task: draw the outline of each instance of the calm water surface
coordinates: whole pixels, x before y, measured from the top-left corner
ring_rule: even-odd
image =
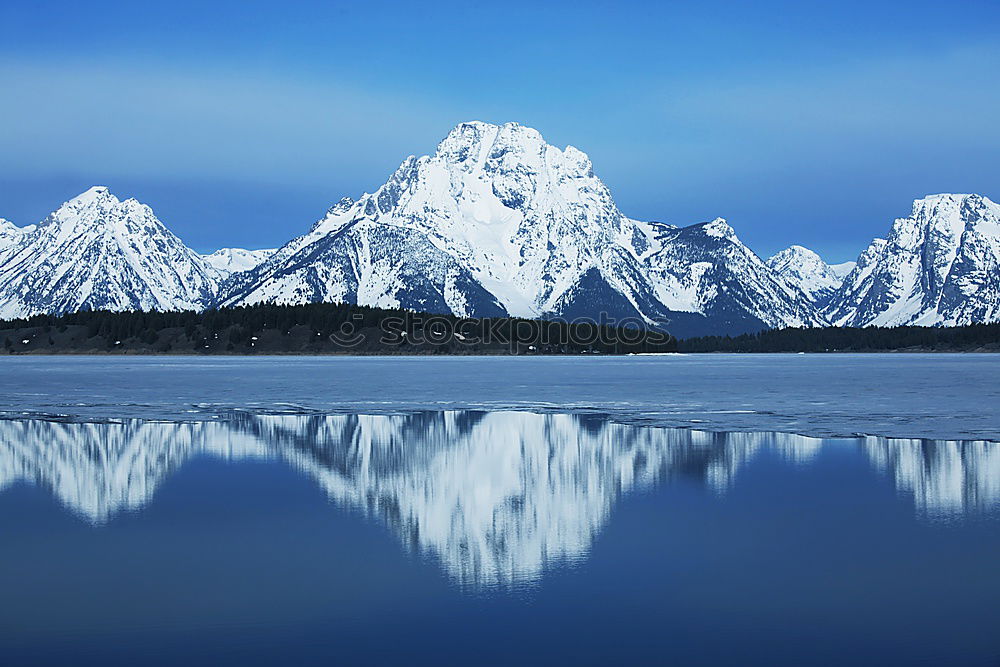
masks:
[[[156,367],[135,359],[97,375],[93,360],[29,361],[7,375],[33,379],[34,387],[4,385],[10,414],[0,424],[0,649],[4,664],[629,664],[1000,664],[1000,445],[979,439],[821,438],[747,428],[716,432],[643,423],[643,412],[671,381],[631,388],[611,379],[602,401],[640,406],[601,415],[595,405],[586,410],[425,409],[388,390],[390,407],[364,413],[336,395],[303,395],[281,402],[273,387],[256,390],[237,381],[227,398],[192,407],[221,381],[217,365],[197,359]],[[277,361],[226,367],[233,377],[287,382],[279,368],[294,368],[314,390],[330,362]],[[767,391],[799,412],[771,411],[808,421],[806,401],[789,395],[800,385],[777,372]],[[904,401],[883,413],[881,424],[930,424],[933,416],[918,399],[906,423]],[[542,393],[545,377],[530,381],[521,367],[493,366],[494,376],[524,376],[526,401]],[[89,367],[97,397],[79,401],[72,390]],[[737,365],[721,400],[737,400],[737,386],[749,372]],[[382,380],[379,359],[366,378],[356,377],[360,395]],[[441,389],[458,373],[444,363],[427,382]],[[555,364],[547,369],[556,380],[585,371]],[[211,366],[200,386],[181,386],[199,373],[197,363]],[[931,357],[945,378],[963,371]],[[685,408],[695,413],[700,389],[694,385]],[[982,391],[987,381],[974,374],[966,386]],[[265,405],[238,407],[239,400],[254,395]],[[964,409],[975,410],[983,399],[969,394]],[[585,361],[624,378],[624,369]],[[705,371],[725,375],[724,358]],[[127,394],[134,398],[124,409],[113,402]],[[130,391],[112,385],[134,376]],[[320,403],[339,402],[333,411],[320,412]],[[341,376],[328,387],[350,384]]]

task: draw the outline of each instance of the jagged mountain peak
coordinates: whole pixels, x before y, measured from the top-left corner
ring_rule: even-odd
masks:
[[[1000,320],[1000,207],[984,195],[942,193],[915,200],[909,217],[895,219],[886,239],[875,239],[859,257],[857,265],[828,309],[829,317],[836,323],[850,326],[957,325]]]
[[[546,144],[540,132],[536,129],[513,122],[501,124],[496,124],[480,121],[466,121],[455,126],[438,145],[437,154],[443,156],[454,155],[458,161],[463,161],[470,156],[462,148],[471,147],[479,148],[498,142],[510,144],[531,145],[541,145]]]
[[[656,243],[646,262],[658,300],[672,312],[667,316],[668,328],[684,335],[730,334],[783,326],[814,326],[826,323],[802,289],[786,282],[737,237],[731,226],[722,217],[711,221],[678,228],[657,225]],[[692,318],[689,314],[700,314],[702,318]]]
[[[697,225],[706,235],[718,238],[723,238],[735,240],[737,239],[735,231],[724,218],[718,217],[711,221]]]
[[[941,193],[926,196],[913,201],[910,219],[919,224],[931,224],[938,228],[950,227],[957,233],[961,233],[971,218],[975,218],[990,210],[994,212],[1000,211],[1000,207],[985,196],[977,194],[963,194]]]
[[[500,172],[526,168],[538,170],[557,164],[564,173],[578,177],[593,177],[592,163],[586,154],[570,145],[561,150],[547,143],[541,133],[536,129],[513,122],[498,125],[477,121],[458,124],[440,143],[433,157],[454,165],[460,165],[466,171]]]
[[[767,259],[767,263],[780,273],[787,269],[798,271],[823,271],[829,267],[816,252],[799,245],[792,245]]]
[[[134,310],[164,310],[199,309],[208,304],[217,287],[218,275],[201,257],[188,248],[157,219],[150,208],[134,199],[119,200],[106,186],[95,186],[64,203],[29,234],[25,234],[0,257],[0,317],[21,317],[41,313],[60,313],[84,309]]]
[[[817,307],[824,307],[834,295],[848,272],[848,264],[853,268],[853,263],[847,263],[834,267],[829,265],[815,252],[800,245],[793,245],[769,258],[765,263],[788,283],[803,291]]]
[[[834,266],[843,266],[851,264],[851,262],[846,262],[836,265],[829,264],[816,252],[810,249],[800,245],[793,244],[787,248],[778,252],[766,260],[770,263],[785,265],[807,265],[830,268]]]
[[[811,261],[817,260],[821,260],[820,256],[815,252],[810,249],[800,245],[792,244],[792,245],[776,254],[771,258],[782,256],[790,257],[791,256],[795,256],[807,258]]]
[[[348,211],[354,205],[355,201],[351,196],[344,196],[339,202],[328,209],[327,214],[329,216],[342,214]]]
[[[19,227],[12,222],[4,218],[0,218],[0,238],[15,237],[19,237],[24,232],[23,228]]]
[[[65,217],[72,214],[77,214],[89,209],[105,209],[118,206],[122,203],[110,190],[107,186],[92,186],[92,187],[63,203],[50,217]]]
[[[913,236],[910,232],[922,228],[927,233],[942,234],[954,237],[954,243],[958,243],[960,237],[968,227],[985,218],[995,218],[1000,216],[1000,206],[985,196],[977,194],[961,194],[941,193],[914,200],[909,218],[899,218],[893,228],[894,239],[902,246],[923,240]]]
[[[983,195],[975,193],[937,193],[935,194],[928,194],[923,197],[915,199],[913,203],[913,209],[916,210],[948,203],[960,205],[968,201],[975,202],[990,202],[989,198]]]
[[[111,193],[109,186],[99,185],[95,185],[68,201],[70,202],[80,202],[85,203],[102,199],[109,198],[118,201],[117,197]]]
[[[40,223],[41,228],[52,225],[65,225],[100,228],[119,228],[124,231],[130,231],[137,225],[153,225],[166,234],[171,234],[155,216],[150,207],[133,198],[121,200],[105,186],[94,186],[67,201]]]
[[[34,230],[36,226],[19,227],[12,222],[4,218],[0,218],[0,254],[4,253],[22,241],[23,237]]]
[[[371,257],[372,246],[359,236],[390,233],[395,242],[433,248],[412,261],[423,264],[431,255],[435,274],[446,277],[445,284],[421,287],[421,306],[433,301],[438,307],[463,314],[503,312],[533,317],[549,312],[561,296],[601,261],[601,247],[621,241],[629,243],[644,236],[616,207],[607,188],[592,173],[589,159],[575,148],[562,151],[547,144],[536,130],[514,123],[495,125],[476,121],[458,125],[441,141],[434,155],[405,159],[383,186],[353,202],[333,207],[309,232],[278,251],[270,264],[261,268],[260,285],[250,286],[243,281],[223,303],[254,302],[284,291],[291,300],[354,298],[354,283],[380,305],[397,306],[409,301],[395,272],[408,269],[383,266],[391,260]],[[351,265],[336,268],[339,285],[332,285],[328,267],[317,269],[324,277],[303,275],[302,257],[316,258],[319,247],[347,235],[352,239],[337,242],[356,244]],[[451,275],[477,293],[473,300],[464,287],[453,288]],[[293,286],[287,272],[294,264],[298,276]],[[268,286],[276,272],[285,286]],[[312,284],[304,289],[302,279]]]
[[[632,220],[622,214],[605,184],[596,176],[588,156],[570,145],[563,150],[547,144],[539,131],[513,122],[500,125],[474,121],[459,124],[441,141],[433,155],[406,158],[381,187],[354,200],[342,200],[306,234],[290,242],[255,270],[238,276],[224,286],[220,304],[235,305],[274,301],[286,303],[347,300],[370,305],[450,312],[465,316],[508,314],[525,317],[613,317],[656,323],[669,320],[677,331],[681,319],[693,326],[684,331],[711,331],[708,312],[724,313],[726,332],[775,324],[821,323],[806,296],[782,283],[739,239],[723,218],[682,229]],[[728,281],[724,289],[710,283],[715,277]],[[739,265],[739,270],[726,271],[724,265]]]

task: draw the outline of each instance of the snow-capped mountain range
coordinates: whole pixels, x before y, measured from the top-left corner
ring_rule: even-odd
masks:
[[[914,201],[911,216],[894,221],[886,239],[876,239],[860,255],[857,265],[830,303],[827,314],[832,323],[851,326],[881,325],[890,326],[906,324],[952,326],[1000,320],[1000,206],[983,196],[972,194],[938,194]]]
[[[808,249],[795,245],[764,261],[742,243],[724,219],[681,227],[631,219],[621,212],[585,154],[569,145],[563,150],[547,144],[537,131],[520,125],[472,122],[459,125],[441,142],[433,156],[408,157],[385,184],[372,193],[340,200],[307,232],[275,250],[223,249],[206,256],[191,251],[143,205],[133,199],[120,200],[103,187],[95,187],[66,203],[37,226],[20,228],[0,219],[0,318],[88,309],[194,309],[262,303],[337,301],[460,315],[623,320],[664,327],[679,336],[750,331],[785,326],[896,324],[961,324],[1000,319],[1000,207],[980,195],[935,195],[915,202],[912,216],[895,221],[887,240],[876,239],[857,262],[830,266]]]
[[[406,159],[383,187],[356,200],[343,199],[306,234],[289,242],[252,271],[233,275],[222,287],[221,305],[240,305],[264,302],[345,301],[471,316],[513,315],[522,317],[615,318],[701,331],[817,324],[823,322],[802,292],[779,278],[739,240],[724,220],[682,228],[633,220],[621,213],[585,154],[572,147],[561,150],[545,143],[538,131],[515,124],[464,123],[444,138],[433,156]]]

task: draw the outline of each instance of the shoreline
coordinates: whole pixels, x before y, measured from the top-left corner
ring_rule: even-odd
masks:
[[[806,351],[785,350],[779,351],[695,351],[639,353],[617,353],[595,352],[566,353],[521,352],[478,350],[465,353],[429,351],[425,352],[408,351],[396,353],[382,351],[338,352],[327,351],[321,352],[268,350],[257,353],[235,352],[142,351],[128,350],[58,350],[54,351],[38,350],[13,351],[6,354],[0,354],[0,359],[7,357],[78,357],[83,356],[106,357],[174,357],[253,358],[273,356],[290,357],[520,357],[659,357],[729,355],[741,356],[792,355],[895,354],[1000,354],[1000,348],[994,347],[969,349],[945,349],[921,348],[846,350]]]

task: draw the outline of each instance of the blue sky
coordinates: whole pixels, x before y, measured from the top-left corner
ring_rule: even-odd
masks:
[[[935,192],[976,192],[1000,198],[1000,3],[971,1],[949,6],[939,2],[713,2],[429,3],[187,2],[5,2],[0,7],[0,216],[28,225],[93,183],[145,202],[187,243],[202,252],[224,245],[274,246],[303,231],[338,198],[375,189],[410,154],[427,154],[453,125],[465,120],[515,121],[538,128],[550,143],[584,149],[628,216],[686,224],[723,216],[763,256],[795,242],[815,248],[831,261],[852,260],[873,236],[884,234],[893,217],[908,214],[911,199]]]

